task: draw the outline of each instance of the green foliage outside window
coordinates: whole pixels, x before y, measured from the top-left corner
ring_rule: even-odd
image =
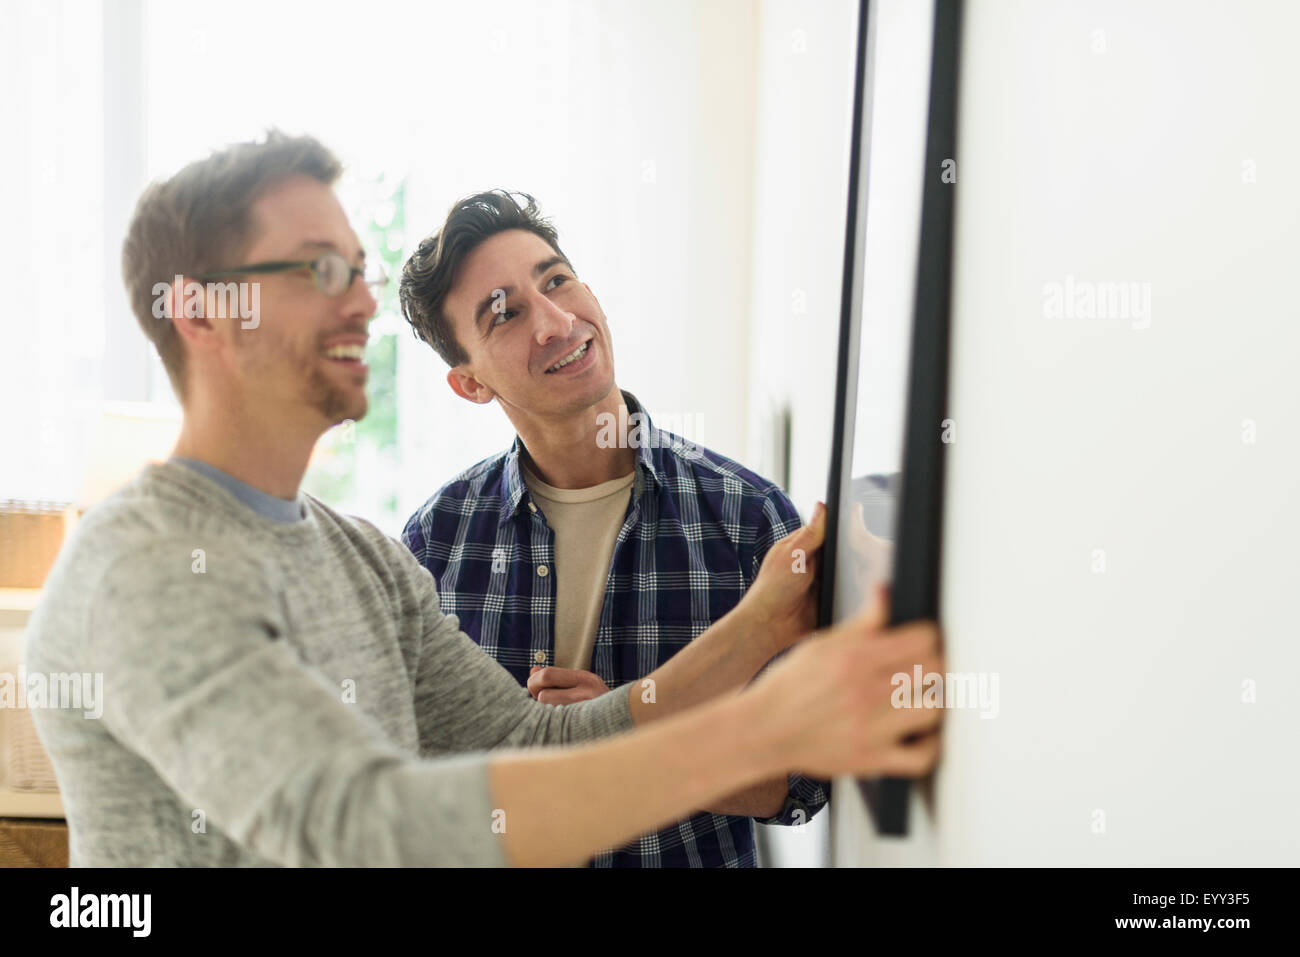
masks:
[[[361,200],[348,212],[360,235],[368,260],[379,258],[390,277],[370,329],[371,337],[365,354],[369,370],[367,386],[368,412],[359,422],[341,424],[321,439],[304,479],[302,489],[341,511],[358,513],[394,528],[399,523],[396,474],[400,462],[397,441],[397,330],[405,327],[398,302],[398,280],[404,259],[405,231],[405,179],[384,175],[360,184]]]

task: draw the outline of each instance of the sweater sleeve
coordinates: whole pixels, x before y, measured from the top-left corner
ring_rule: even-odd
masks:
[[[121,555],[91,587],[88,625],[91,666],[103,675],[103,727],[150,766],[188,806],[253,852],[282,865],[373,866],[501,865],[507,862],[493,820],[485,754],[470,754],[429,761],[415,759],[392,744],[372,720],[341,700],[338,692],[286,643],[287,625],[277,597],[255,557],[232,547],[208,548],[201,572],[192,567],[190,542],[164,541]],[[159,829],[187,828],[189,821],[158,820]]]
[[[416,591],[423,622],[414,695],[422,755],[431,756],[459,751],[578,743],[633,729],[628,699],[630,685],[624,684],[593,700],[562,706],[539,703],[505,669],[460,629],[458,617],[441,611],[434,578],[405,548],[398,559]]]

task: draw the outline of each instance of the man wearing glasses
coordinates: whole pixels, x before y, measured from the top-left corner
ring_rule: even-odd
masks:
[[[402,539],[438,583],[442,609],[542,702],[565,704],[597,697],[612,687],[644,678],[735,607],[755,580],[769,547],[802,524],[795,508],[779,488],[733,461],[655,426],[634,395],[615,386],[612,335],[601,305],[561,250],[555,228],[543,218],[531,196],[496,190],[457,201],[439,231],[425,239],[403,268],[402,311],[414,330],[451,367],[446,380],[458,395],[474,403],[497,402],[519,433],[511,448],[454,477],[409,519]],[[755,867],[754,823],[802,825],[827,802],[827,784],[796,775],[772,779],[592,861],[596,867]]]
[[[33,718],[60,780],[74,866],[572,864],[768,779],[791,772],[920,775],[937,759],[937,711],[890,707],[891,673],[942,669],[932,624],[885,631],[886,604],[801,647],[748,688],[765,662],[794,644],[811,626],[814,575],[794,572],[796,549],[815,559],[825,524],[821,518],[772,546],[752,589],[736,608],[651,676],[659,692],[650,704],[630,685],[564,708],[538,703],[440,611],[434,580],[400,543],[298,491],[312,448],[328,427],[366,412],[364,345],[376,302],[363,276],[360,245],[333,192],[339,162],[315,140],[272,134],[262,143],[237,144],[152,185],[140,199],[124,245],[123,270],[136,319],[159,352],[184,410],[174,458],[151,466],[83,518],[52,571],[27,633],[28,674],[102,674],[102,715],[65,706],[33,710]],[[260,321],[255,329],[223,317],[205,290],[204,309],[185,308],[187,282],[260,275]],[[163,280],[174,290],[168,318],[154,318],[154,286]]]

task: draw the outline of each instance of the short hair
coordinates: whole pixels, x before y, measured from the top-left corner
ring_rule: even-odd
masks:
[[[188,165],[168,179],[149,184],[138,201],[122,249],[122,272],[131,307],[147,338],[154,344],[178,398],[185,399],[186,368],[180,339],[171,320],[154,318],[155,283],[171,283],[176,275],[195,277],[211,271],[235,266],[254,238],[251,207],[267,189],[295,176],[308,176],[332,187],[343,169],[337,157],[312,136],[291,136],[271,128],[262,141],[236,143]]]
[[[404,265],[400,284],[400,300],[402,312],[417,338],[429,344],[451,368],[468,361],[469,356],[457,340],[445,310],[445,302],[456,280],[458,270],[474,249],[493,235],[510,230],[524,230],[540,237],[572,268],[558,244],[558,234],[551,222],[542,216],[533,196],[495,188],[463,198],[452,206],[441,229],[424,239]]]

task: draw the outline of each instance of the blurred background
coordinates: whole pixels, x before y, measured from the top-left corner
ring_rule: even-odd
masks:
[[[696,439],[786,484],[804,514],[826,488],[825,454],[796,455],[786,474],[785,420],[830,409],[834,342],[819,333],[837,328],[856,8],[851,2],[544,0],[498,0],[482,3],[228,3],[221,6],[130,0],[21,0],[0,5],[0,56],[8,146],[0,160],[10,222],[0,259],[12,281],[0,389],[6,406],[30,411],[12,422],[0,497],[89,503],[128,477],[142,454],[164,455],[179,416],[165,374],[127,307],[118,264],[126,222],[144,185],[227,143],[256,137],[270,126],[316,135],[346,162],[341,194],[363,243],[395,272],[421,237],[434,230],[457,197],[494,186],[529,191],[558,225],[562,246],[601,300],[614,334],[619,383]],[[372,328],[371,411],[354,429],[338,429],[321,443],[306,489],[397,534],[404,519],[451,475],[505,447],[514,436],[504,415],[456,398],[445,382],[445,366],[400,318],[393,283]]]

